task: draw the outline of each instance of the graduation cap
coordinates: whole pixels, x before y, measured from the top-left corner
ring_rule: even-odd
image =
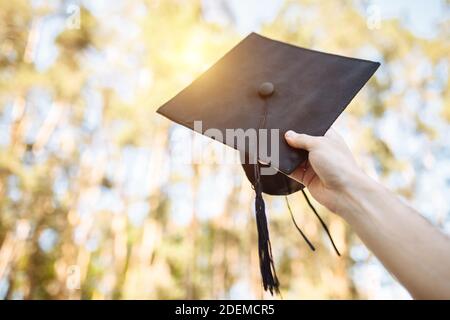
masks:
[[[287,195],[301,190],[308,204],[312,208],[331,240],[328,230],[307,197],[302,184],[290,178],[290,174],[307,159],[307,151],[291,148],[284,140],[284,134],[289,130],[316,136],[323,136],[337,118],[381,64],[375,62],[336,55],[303,48],[267,38],[252,32],[233,48],[215,64],[169,101],[159,108],[157,112],[178,123],[194,130],[196,121],[201,121],[201,133],[220,141],[240,151],[243,168],[255,191],[255,212],[257,225],[260,268],[264,289],[272,292],[278,292],[279,283],[274,266],[263,197],[262,193],[273,195]],[[225,138],[229,130],[236,130],[245,135],[243,142],[235,135],[230,139],[217,139],[218,133]],[[288,207],[295,225],[312,250],[315,249],[295,222],[288,202]],[[256,143],[251,141],[251,130],[256,131]]]

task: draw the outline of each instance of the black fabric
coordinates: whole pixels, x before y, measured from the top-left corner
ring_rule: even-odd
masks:
[[[274,167],[285,174],[289,174],[307,158],[307,152],[289,147],[284,138],[284,133],[289,130],[317,136],[323,135],[378,67],[379,63],[335,55],[302,48],[266,38],[255,33],[251,33],[209,69],[173,98],[159,108],[157,112],[178,123],[193,129],[195,120],[202,120],[204,130],[211,128],[219,129],[225,135],[225,129],[242,129],[257,128],[260,120],[258,116],[266,104],[268,109],[266,127],[270,129],[279,129],[280,163]],[[260,85],[270,81],[274,86],[274,93],[263,99],[258,92]],[[239,147],[232,143],[228,142],[231,147]],[[249,150],[239,150],[245,153]]]
[[[288,195],[298,191],[304,188],[302,184],[290,178],[286,175],[278,171],[275,175],[260,175],[260,181],[262,190],[265,194],[274,195]],[[247,177],[252,184],[255,182],[254,171],[255,165],[246,163],[243,163],[242,166]],[[264,165],[260,164],[261,167],[268,167],[268,165]]]

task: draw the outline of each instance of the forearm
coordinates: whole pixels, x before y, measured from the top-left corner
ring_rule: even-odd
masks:
[[[407,288],[414,298],[437,299],[450,298],[450,239],[434,227],[414,210],[409,207],[394,195],[383,187],[367,177],[359,176],[344,192],[338,212],[353,228],[361,239],[391,273]]]

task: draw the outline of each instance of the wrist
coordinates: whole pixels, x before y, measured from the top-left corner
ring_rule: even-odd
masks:
[[[350,223],[355,219],[363,217],[368,211],[366,205],[372,195],[379,189],[379,185],[371,178],[362,171],[359,171],[354,173],[349,177],[348,182],[341,190],[338,209],[336,213]]]

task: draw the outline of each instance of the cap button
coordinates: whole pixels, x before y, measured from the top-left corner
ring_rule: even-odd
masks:
[[[258,92],[261,97],[268,97],[272,95],[274,91],[274,85],[270,82],[265,82],[260,85]]]

